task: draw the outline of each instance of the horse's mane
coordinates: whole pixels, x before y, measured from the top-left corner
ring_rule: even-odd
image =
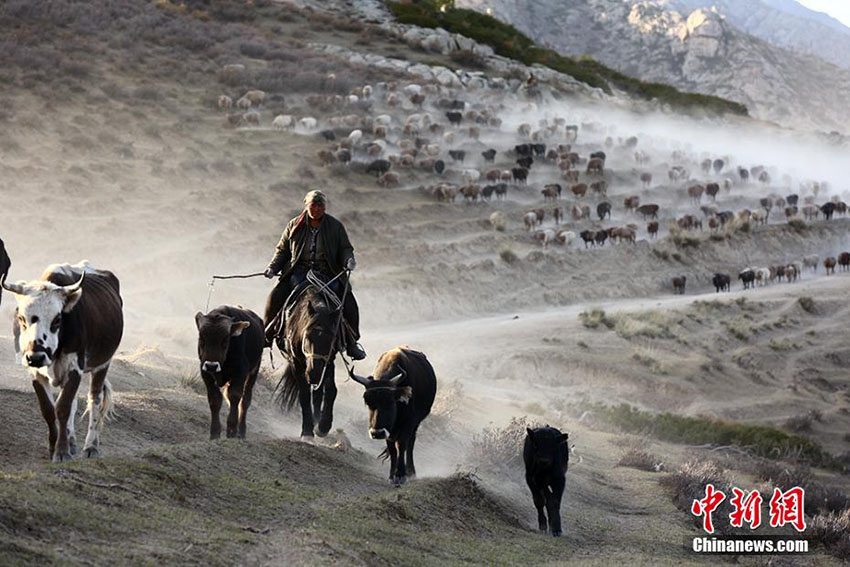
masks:
[[[305,330],[315,326],[320,319],[331,316],[333,311],[321,293],[311,285],[306,288],[298,299],[294,308],[288,320],[287,329],[291,337],[297,336]],[[310,303],[314,309],[314,313],[312,315],[307,308]]]

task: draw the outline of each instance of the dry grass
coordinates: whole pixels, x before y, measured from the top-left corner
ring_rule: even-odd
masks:
[[[846,509],[840,513],[817,514],[809,520],[806,533],[810,539],[823,545],[829,553],[845,561],[850,560],[850,509]]]
[[[695,248],[699,246],[701,241],[699,237],[677,227],[670,228],[669,239],[677,248]]]
[[[665,375],[669,373],[669,365],[660,358],[658,349],[649,344],[639,346],[632,346],[631,351],[631,359],[645,366],[655,374]]]
[[[664,470],[664,464],[659,457],[639,447],[631,447],[622,455],[617,464],[620,466],[628,467],[651,472],[659,472]]]
[[[612,318],[615,322],[614,330],[618,335],[627,340],[640,337],[654,339],[675,339],[674,326],[681,322],[680,317],[674,312],[659,310],[649,310],[633,313],[624,313],[613,315]]]
[[[792,416],[785,421],[783,425],[786,429],[796,433],[811,431],[814,418],[809,414],[804,414],[802,415]]]
[[[533,422],[527,416],[512,418],[508,425],[503,428],[492,426],[473,436],[472,446],[469,455],[469,459],[472,465],[481,470],[495,470],[505,472],[508,476],[515,477],[524,470],[522,454],[523,446],[527,433],[526,429],[539,427],[543,424]]]
[[[180,376],[179,383],[180,387],[187,389],[199,394],[206,394],[206,387],[200,375],[200,371],[196,368],[192,370],[188,370]]]
[[[604,310],[597,308],[592,308],[588,311],[584,311],[579,314],[579,317],[583,325],[588,328],[597,328],[602,325],[609,329],[613,329],[616,324],[616,320],[606,315]]]
[[[705,497],[705,488],[707,484],[712,484],[716,490],[731,494],[731,484],[729,476],[717,463],[709,460],[692,460],[686,463],[673,474],[661,480],[662,484],[672,491],[672,499],[677,508],[687,513],[696,526],[702,527],[702,518],[691,515],[691,506],[693,501]],[[713,513],[713,523],[717,534],[730,534],[734,532],[730,524],[729,515],[731,509],[728,498]]]
[[[773,486],[786,490],[791,487],[798,486],[804,488],[806,492],[806,499],[805,503],[806,511],[810,514],[840,513],[850,508],[850,497],[838,488],[824,484],[818,480],[811,468],[805,465],[771,461],[760,459],[755,465],[754,472],[758,480],[768,482]]]

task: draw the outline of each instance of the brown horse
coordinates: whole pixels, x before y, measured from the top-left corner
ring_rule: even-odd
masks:
[[[339,349],[339,309],[329,304],[328,299],[313,286],[308,286],[297,300],[291,314],[287,317],[284,332],[277,337],[278,342],[284,339],[290,346],[291,358],[276,388],[276,399],[283,410],[291,410],[297,400],[300,404],[302,412],[302,438],[312,438],[315,434],[323,438],[330,430],[333,420],[333,407],[337,392],[334,377],[334,360]]]

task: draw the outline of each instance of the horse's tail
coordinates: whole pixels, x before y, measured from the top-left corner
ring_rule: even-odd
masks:
[[[290,411],[295,405],[299,396],[299,387],[298,380],[291,364],[287,364],[281,377],[274,390],[274,399],[283,411]]]

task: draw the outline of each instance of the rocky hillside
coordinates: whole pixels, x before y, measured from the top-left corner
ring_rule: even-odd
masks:
[[[850,125],[843,109],[847,108],[850,73],[820,59],[788,51],[740,31],[719,13],[706,9],[691,12],[674,10],[666,1],[616,2],[609,0],[581,0],[564,9],[561,3],[553,0],[516,1],[510,0],[458,0],[458,6],[492,11],[493,15],[511,23],[539,43],[573,55],[589,54],[606,64],[627,74],[647,80],[670,84],[678,89],[716,95],[746,104],[754,117],[805,130],[847,130]]]
[[[672,4],[682,13],[689,13],[697,9],[708,6],[716,6],[719,12],[725,16],[728,22],[743,31],[776,46],[800,53],[813,55],[833,64],[850,69],[850,30],[839,22],[822,14],[808,9],[790,0],[671,0]]]

